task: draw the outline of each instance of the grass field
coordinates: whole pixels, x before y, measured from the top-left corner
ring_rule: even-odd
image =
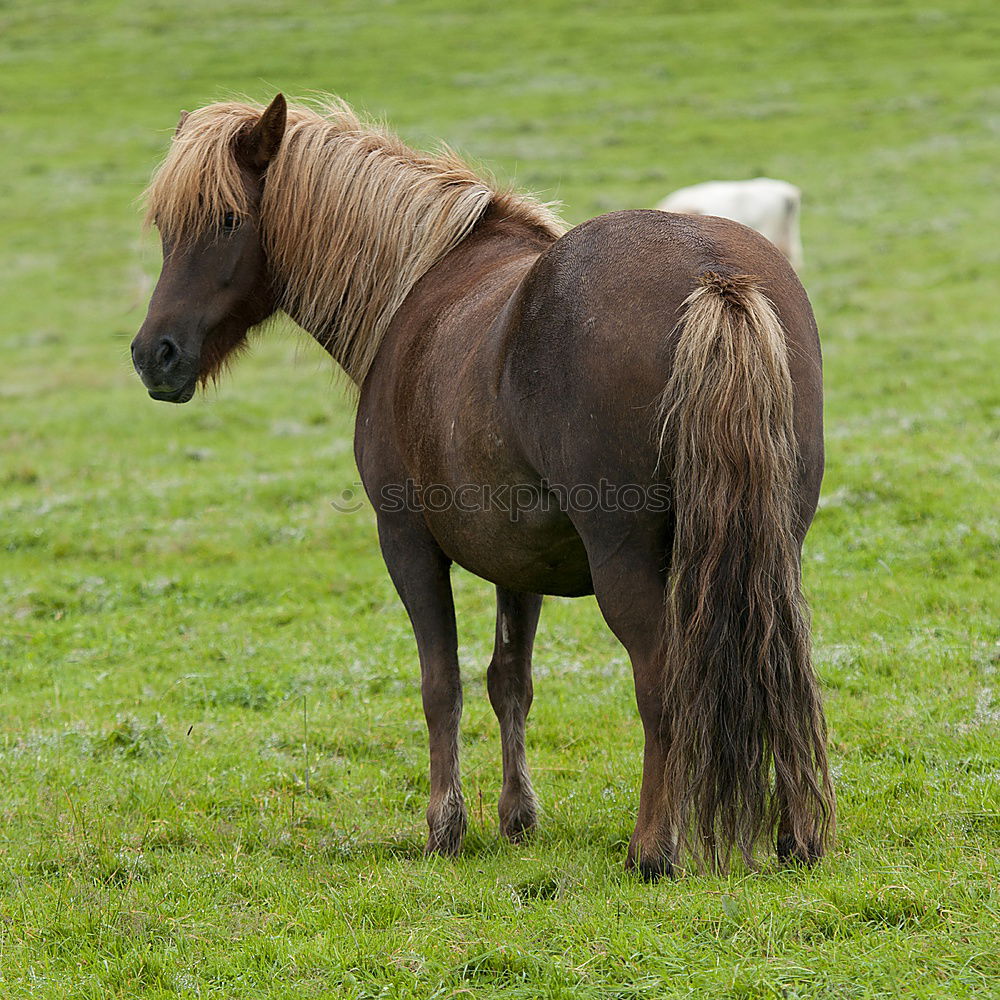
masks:
[[[51,2],[0,2],[0,219],[0,700],[0,997],[194,997],[853,998],[1000,996],[1000,705],[997,560],[1000,87],[996,73],[1000,13],[979,1],[926,4],[672,3],[460,2]],[[439,136],[507,178],[564,202],[568,220],[651,203],[678,186],[713,177],[780,176],[804,188],[805,283],[814,302],[826,353],[828,474],[804,561],[839,799],[839,844],[817,869],[684,878],[647,887],[622,871],[638,793],[641,736],[626,659],[590,600],[548,600],[539,632],[529,753],[545,815],[539,837],[516,849],[498,838],[499,737],[483,684],[494,632],[492,588],[455,572],[465,683],[464,776],[472,829],[458,862],[422,859],[427,784],[425,735],[410,628],[379,559],[371,510],[340,514],[328,502],[354,483],[351,403],[318,348],[291,330],[266,339],[221,388],[179,408],[151,402],[130,369],[127,352],[160,262],[155,238],[140,235],[137,200],[181,110],[238,91],[266,100],[279,88],[292,96],[334,90],[425,146]]]

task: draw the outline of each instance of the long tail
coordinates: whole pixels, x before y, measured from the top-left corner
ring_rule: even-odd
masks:
[[[824,717],[811,661],[807,612],[800,590],[800,552],[796,529],[797,448],[792,425],[793,395],[784,334],[773,307],[748,277],[707,274],[687,300],[670,379],[663,394],[661,451],[671,466],[675,522],[663,641],[665,676],[663,725],[666,739],[665,807],[680,853],[689,853],[700,867],[725,869],[735,849],[749,865],[760,840],[777,835],[779,854],[810,861],[820,856],[833,829],[834,799],[827,766]]]

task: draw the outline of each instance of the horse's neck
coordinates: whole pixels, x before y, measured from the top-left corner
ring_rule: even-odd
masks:
[[[494,273],[524,261],[524,269],[555,241],[553,236],[522,220],[505,217],[495,206],[491,206],[469,235],[424,275],[404,304],[403,309],[423,312],[429,318],[441,310],[451,306],[464,296],[475,293]]]
[[[504,216],[495,206],[491,206],[464,240],[450,251],[424,274],[405,299],[397,314],[413,309],[429,318],[475,288],[488,275],[511,261],[535,258],[554,241],[554,237],[528,222]],[[310,323],[292,309],[287,310],[292,319],[307,330],[338,364],[345,368],[343,357],[338,356],[337,338],[330,335],[329,327]],[[337,322],[334,315],[329,322]]]

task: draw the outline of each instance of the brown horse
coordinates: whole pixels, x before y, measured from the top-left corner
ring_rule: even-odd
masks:
[[[382,554],[416,632],[430,749],[429,851],[455,854],[466,829],[458,738],[462,701],[450,568],[453,561],[497,585],[496,639],[486,679],[502,742],[501,831],[515,841],[536,826],[537,806],[525,757],[525,722],[532,699],[531,658],[542,595],[596,595],[603,615],[630,655],[645,741],[640,803],[627,861],[649,879],[669,871],[681,856],[723,868],[735,849],[750,863],[761,840],[776,837],[779,857],[803,862],[819,858],[832,831],[834,803],[826,762],[824,725],[800,586],[800,550],[816,506],[823,466],[821,360],[816,327],[806,295],[786,260],[756,232],[719,218],[631,210],[602,216],[567,232],[545,206],[486,181],[452,155],[422,156],[334,102],[323,113],[287,105],[280,94],[267,108],[233,103],[210,105],[182,118],[167,157],[148,190],[149,217],[163,236],[164,265],[145,321],[132,346],[134,364],[153,399],[184,402],[246,342],[247,331],[281,309],[312,334],[360,388],[354,453],[376,515]]]

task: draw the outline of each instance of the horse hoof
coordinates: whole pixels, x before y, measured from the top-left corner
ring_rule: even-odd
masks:
[[[630,856],[626,862],[626,868],[636,872],[642,880],[648,883],[654,883],[663,878],[671,878],[674,873],[673,865],[669,857],[663,855],[649,858],[641,857],[637,859]]]
[[[459,856],[464,838],[464,830],[432,831],[428,837],[424,850],[425,857],[436,855],[452,858]]]
[[[800,845],[791,837],[779,837],[777,841],[777,855],[780,862],[787,865],[794,866],[810,867],[818,862],[822,854],[821,850],[813,843],[806,845]]]
[[[424,851],[425,855],[439,854],[448,857],[456,857],[460,852],[467,827],[467,819],[463,800],[460,795],[453,795],[431,806],[428,810],[428,820],[429,834]]]
[[[502,834],[506,839],[515,844],[523,842],[533,834],[537,825],[537,816],[534,810],[525,810],[515,812],[506,816],[500,816],[500,829]]]

